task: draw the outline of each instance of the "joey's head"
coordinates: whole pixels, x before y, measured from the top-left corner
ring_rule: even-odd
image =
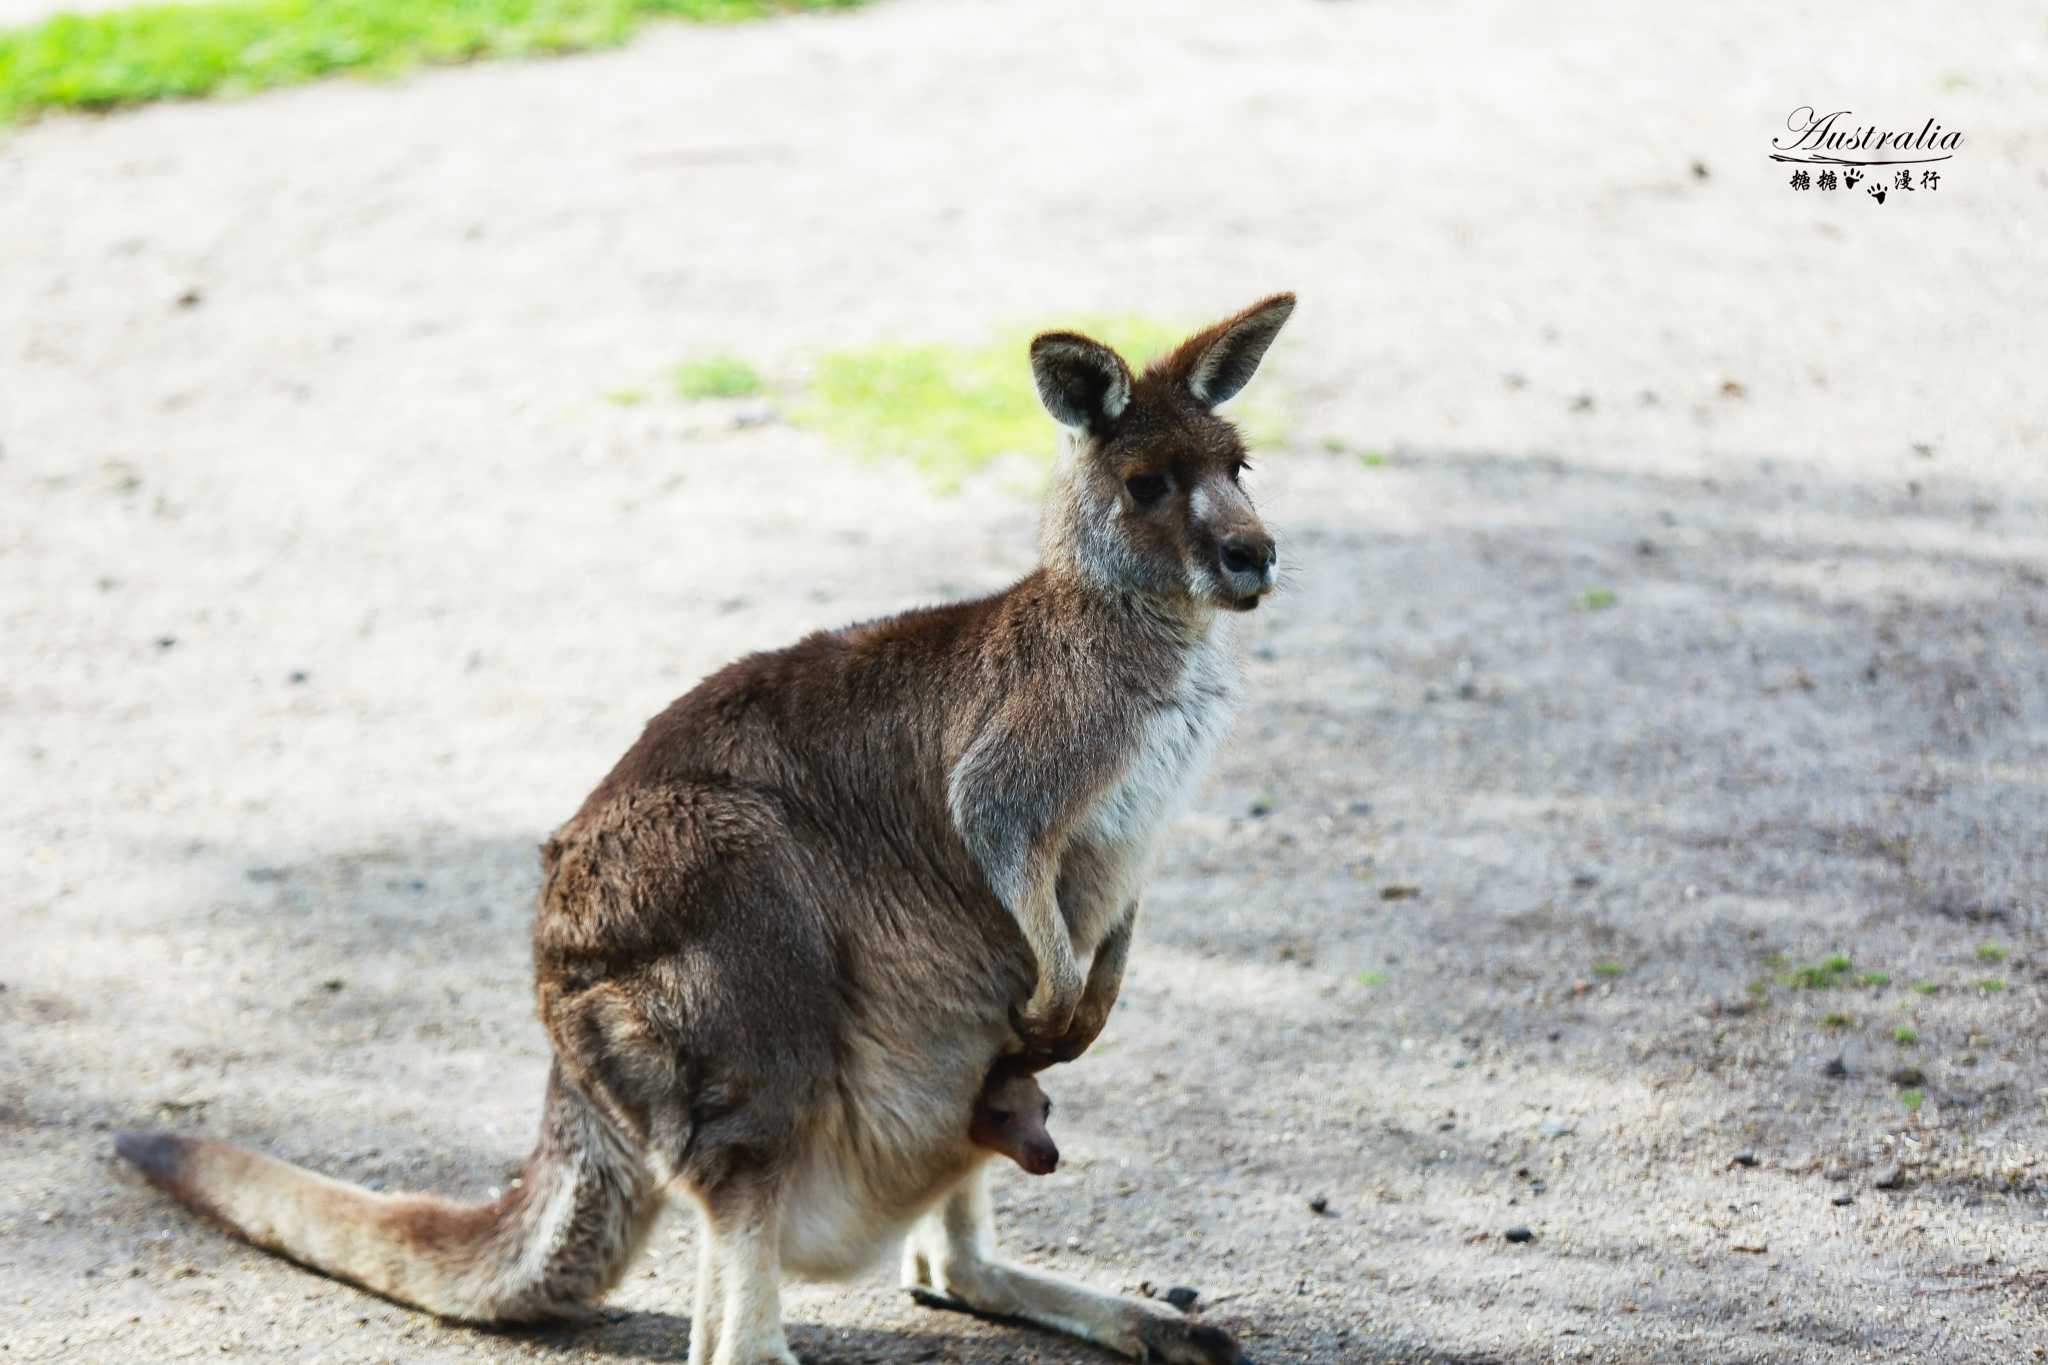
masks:
[[[1046,563],[1114,592],[1137,595],[1168,609],[1253,609],[1276,584],[1277,548],[1239,481],[1247,465],[1244,443],[1233,425],[1213,410],[1246,386],[1295,303],[1293,294],[1279,294],[1190,338],[1135,377],[1114,350],[1077,333],[1047,332],[1031,343],[1031,363],[1041,401],[1072,437],[1048,500],[1043,536]]]
[[[1059,1152],[1046,1127],[1053,1104],[1030,1074],[999,1062],[978,1098],[969,1132],[970,1140],[979,1147],[1010,1157],[1026,1172],[1036,1175],[1050,1174],[1058,1167]]]

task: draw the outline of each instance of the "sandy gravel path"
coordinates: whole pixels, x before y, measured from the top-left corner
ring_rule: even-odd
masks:
[[[857,617],[997,586],[1029,566],[1035,511],[1013,470],[941,497],[900,468],[857,464],[780,421],[737,429],[729,408],[601,401],[688,355],[726,348],[794,373],[816,347],[1112,311],[1200,321],[1285,286],[1305,301],[1259,392],[1293,416],[1257,476],[1293,578],[1246,628],[1253,687],[1234,748],[1167,858],[1123,1004],[1097,1052],[1050,1078],[1067,1168],[1001,1186],[1019,1252],[1105,1284],[1191,1284],[1263,1361],[2026,1361],[2048,1349],[2043,1013],[2048,977],[2048,526],[2040,318],[2048,315],[2048,26],[2031,5],[1514,5],[1473,0],[889,0],[857,14],[715,30],[662,25],[622,51],[42,124],[0,140],[0,1340],[5,1360],[683,1360],[692,1247],[683,1218],[593,1324],[520,1334],[450,1328],[256,1254],[183,1215],[110,1161],[111,1131],[148,1123],[231,1137],[358,1179],[481,1192],[527,1150],[545,1059],[525,976],[535,848],[663,703],[732,655]],[[1874,200],[1791,191],[1764,151],[1792,107],[1811,102],[1966,130],[1938,192]],[[931,1315],[900,1300],[886,1276],[789,1294],[795,1343],[815,1360],[1101,1360],[1054,1337]],[[1776,981],[1839,952],[1854,968],[1811,990]]]

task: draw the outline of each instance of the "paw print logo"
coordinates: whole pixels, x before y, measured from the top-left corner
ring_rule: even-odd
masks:
[[[1863,178],[1862,172],[1853,168],[1845,170],[1843,178],[1844,189],[1853,189]]]
[[[1880,204],[1885,202],[1887,192],[1883,185],[1874,183],[1867,188],[1867,192]]]

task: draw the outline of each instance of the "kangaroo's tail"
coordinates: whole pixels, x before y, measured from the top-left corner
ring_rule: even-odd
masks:
[[[158,1133],[123,1133],[115,1149],[159,1187],[253,1243],[342,1279],[447,1318],[475,1321],[518,1321],[560,1316],[596,1299],[612,1286],[644,1241],[660,1202],[644,1163],[628,1138],[562,1075],[559,1064],[550,1077],[541,1137],[519,1180],[493,1203],[462,1203],[426,1195],[377,1193],[219,1142]]]

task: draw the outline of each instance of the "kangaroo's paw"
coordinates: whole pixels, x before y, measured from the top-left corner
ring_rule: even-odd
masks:
[[[1010,1019],[1012,1028],[1019,1042],[1026,1069],[1034,1073],[1050,1066],[1074,1060],[1092,1043],[1098,1030],[1090,1030],[1075,1010],[1035,1016],[1028,1008],[1022,1010],[1012,1007]]]
[[[1145,1348],[1140,1358],[1152,1358],[1192,1365],[1253,1365],[1250,1357],[1243,1352],[1230,1332],[1214,1325],[1184,1320],[1178,1324],[1162,1322],[1157,1330],[1148,1325],[1134,1333]]]

